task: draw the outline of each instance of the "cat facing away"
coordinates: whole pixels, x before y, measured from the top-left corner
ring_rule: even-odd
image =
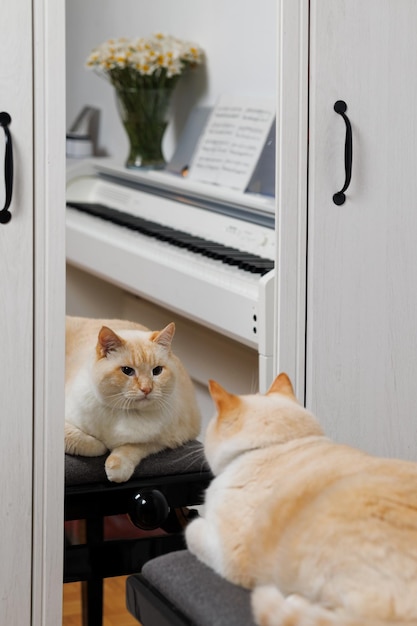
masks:
[[[160,331],[151,331],[137,323],[121,320],[106,320],[67,316],[66,324],[65,453],[84,456],[99,456],[111,451],[105,462],[105,471],[109,480],[115,482],[126,482],[142,459],[165,448],[174,448],[199,435],[201,420],[192,382],[181,362],[172,352],[171,345],[176,326],[172,322]]]
[[[215,477],[206,492],[204,516],[193,520],[185,530],[188,549],[203,562],[230,581],[253,590],[251,598],[255,621],[261,626],[379,626],[388,625],[417,626],[417,463],[373,457],[359,450],[333,442],[325,436],[316,418],[298,403],[287,375],[279,374],[266,395],[237,396],[229,393],[213,380],[208,383],[217,413],[208,426],[205,439],[205,454]]]

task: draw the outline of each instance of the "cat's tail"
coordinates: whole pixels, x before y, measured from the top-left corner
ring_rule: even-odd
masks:
[[[283,596],[276,586],[270,585],[256,587],[252,594],[252,608],[256,623],[260,626],[401,626],[417,626],[417,621],[384,622],[375,620],[367,621],[338,613],[337,614],[318,605],[314,605],[307,600],[297,595]]]

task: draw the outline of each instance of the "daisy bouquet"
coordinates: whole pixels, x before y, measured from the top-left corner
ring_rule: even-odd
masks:
[[[181,40],[171,36],[159,33],[147,38],[130,39],[126,38],[112,39],[101,44],[91,52],[86,62],[86,66],[108,80],[115,87],[120,115],[129,139],[130,151],[126,163],[126,167],[164,167],[165,161],[162,152],[162,139],[168,123],[168,113],[172,92],[179,79],[187,69],[199,65],[203,62],[203,53],[200,47],[193,43]]]
[[[128,39],[128,38],[111,39],[101,44],[91,52],[86,62],[87,66],[108,79],[116,89],[137,88],[154,89],[172,87],[187,68],[201,64],[203,60],[203,53],[200,47],[193,43],[181,40],[172,36],[159,33],[147,38]]]

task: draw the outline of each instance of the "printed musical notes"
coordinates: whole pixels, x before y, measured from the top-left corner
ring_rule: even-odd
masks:
[[[253,98],[243,98],[231,96],[222,96],[213,110],[210,116],[198,145],[192,161],[188,178],[192,180],[209,183],[238,190],[245,191],[261,153],[275,116],[274,104],[272,100]]]

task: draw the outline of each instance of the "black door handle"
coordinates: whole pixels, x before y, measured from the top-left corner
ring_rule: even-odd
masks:
[[[11,118],[9,114],[5,112],[0,112],[0,125],[3,129],[5,134],[5,154],[4,169],[5,191],[5,201],[3,209],[0,210],[0,224],[6,224],[11,220],[11,215],[9,208],[12,199],[13,183],[13,159],[12,138],[8,127],[11,122]]]
[[[352,130],[350,122],[346,114],[347,106],[345,102],[339,99],[334,105],[334,110],[343,117],[346,125],[346,133],[344,157],[345,161],[345,182],[341,190],[333,195],[333,200],[336,205],[342,205],[346,199],[345,192],[348,188],[351,181],[352,165]]]

